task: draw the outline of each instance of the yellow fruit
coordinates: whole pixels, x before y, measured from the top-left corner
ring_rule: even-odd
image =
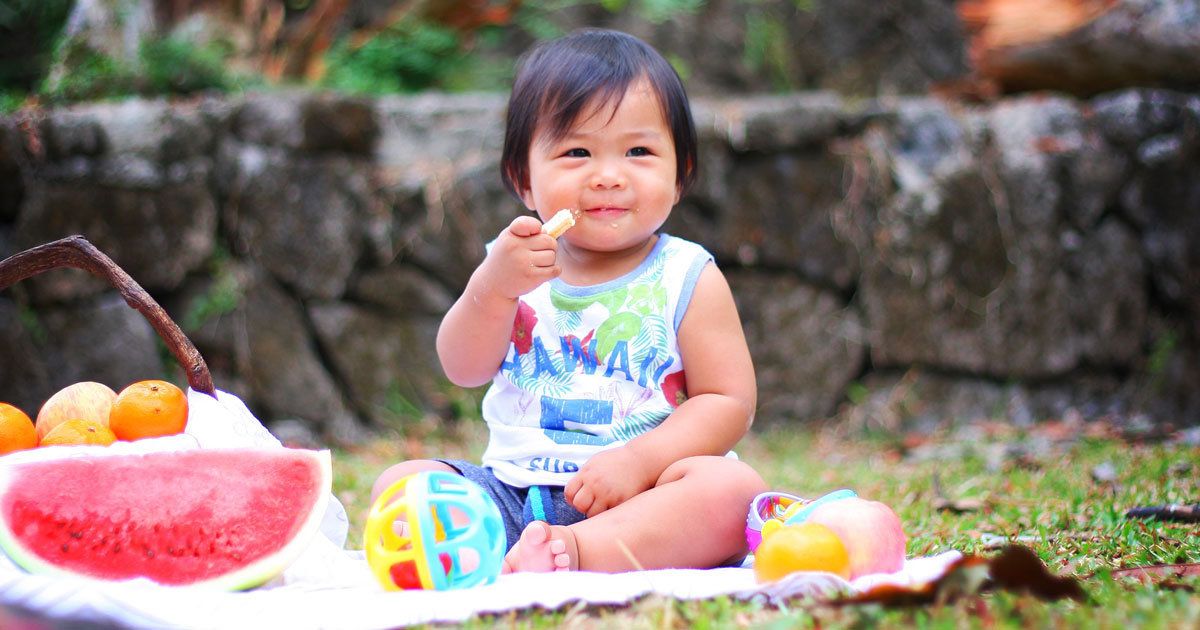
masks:
[[[755,553],[754,568],[759,583],[776,581],[793,572],[800,571],[825,571],[848,579],[850,575],[849,558],[844,544],[831,529],[823,525],[809,522],[784,526],[762,541]]]
[[[32,420],[20,409],[12,405],[0,402],[0,455],[36,447],[39,439]]]
[[[117,395],[112,389],[101,383],[86,381],[70,385],[60,390],[48,399],[39,410],[35,424],[39,440],[43,439],[48,433],[60,424],[70,419],[85,419],[104,426],[108,425],[109,412]]]
[[[90,420],[80,419],[72,419],[61,423],[40,440],[39,446],[60,445],[109,445],[116,441],[116,437],[108,427]]]
[[[107,423],[118,439],[130,441],[145,438],[177,434],[185,431],[188,415],[188,404],[186,395],[178,386],[162,380],[144,380],[132,384],[123,389],[112,406]]]

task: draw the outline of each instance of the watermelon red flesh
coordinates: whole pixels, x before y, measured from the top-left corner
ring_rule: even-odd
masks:
[[[146,454],[81,457],[19,464],[0,477],[0,544],[19,565],[34,572],[75,573],[111,581],[143,577],[168,585],[202,584],[233,589],[257,585],[270,579],[290,563],[319,527],[331,487],[329,452],[279,448],[257,449],[194,450]]]

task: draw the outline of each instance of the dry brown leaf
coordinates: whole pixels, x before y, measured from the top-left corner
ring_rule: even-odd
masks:
[[[1075,578],[1051,575],[1036,554],[1028,548],[1017,545],[1010,545],[989,559],[969,554],[949,566],[942,576],[928,583],[907,586],[881,585],[856,595],[836,601],[836,605],[875,603],[890,606],[905,606],[948,603],[965,596],[972,596],[992,587],[1029,593],[1046,600],[1069,598],[1083,601],[1087,597],[1079,583]]]
[[[1066,598],[1082,601],[1087,597],[1075,578],[1051,575],[1036,554],[1031,550],[1022,546],[1013,545],[1003,549],[990,563],[990,576],[995,586],[1011,590],[1028,592],[1042,599],[1051,601]]]

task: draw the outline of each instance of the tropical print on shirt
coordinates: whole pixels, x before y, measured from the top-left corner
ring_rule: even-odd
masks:
[[[501,480],[514,486],[564,485],[592,454],[621,444],[659,425],[687,396],[676,335],[700,273],[712,257],[701,245],[663,234],[640,267],[615,280],[597,286],[575,287],[555,278],[520,298],[508,353],[483,401],[483,414],[489,425],[490,439],[482,460]]]

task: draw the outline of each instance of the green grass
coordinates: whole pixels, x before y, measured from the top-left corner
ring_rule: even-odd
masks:
[[[1026,594],[995,590],[940,606],[884,607],[876,605],[835,606],[796,602],[778,608],[725,597],[695,602],[650,596],[623,606],[570,606],[554,611],[520,611],[475,619],[455,627],[476,628],[1006,628],[1200,628],[1200,577],[1159,578],[1148,584],[1109,575],[1115,568],[1200,561],[1200,525],[1126,519],[1124,511],[1135,506],[1200,502],[1200,448],[1169,440],[1154,442],[1123,439],[1098,424],[1086,429],[1049,423],[1022,432],[1003,425],[977,423],[944,436],[863,435],[828,424],[758,429],[738,446],[739,455],[761,472],[771,488],[810,497],[843,487],[893,506],[906,526],[909,556],[922,556],[953,549],[988,557],[1009,541],[1017,541],[1035,551],[1053,574],[1078,578],[1090,600],[1046,602]],[[346,505],[352,522],[350,547],[360,546],[371,482],[393,461],[434,455],[478,459],[486,436],[480,424],[470,421],[445,430],[427,426],[419,437],[380,441],[353,451],[335,451],[335,491]]]

